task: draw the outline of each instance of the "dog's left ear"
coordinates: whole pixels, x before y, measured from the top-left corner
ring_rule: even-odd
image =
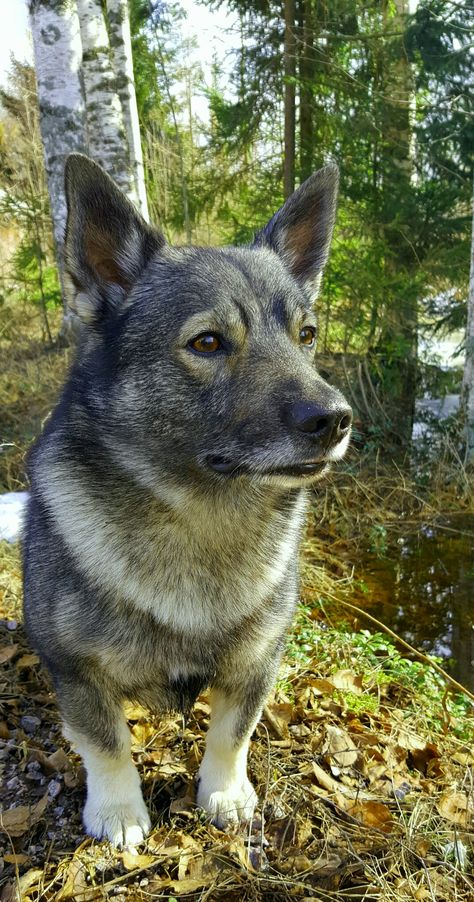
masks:
[[[268,246],[279,255],[297,281],[305,287],[313,297],[317,296],[323,270],[328,258],[335,219],[339,177],[338,167],[334,164],[330,164],[317,171],[304,182],[287,200],[267,224],[256,236],[254,244],[258,246]]]

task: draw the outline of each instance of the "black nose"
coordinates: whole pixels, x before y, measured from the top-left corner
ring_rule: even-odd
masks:
[[[352,409],[347,406],[341,406],[335,409],[326,409],[310,401],[299,401],[287,405],[285,419],[290,426],[323,442],[326,448],[335,444],[347,434],[352,424]]]

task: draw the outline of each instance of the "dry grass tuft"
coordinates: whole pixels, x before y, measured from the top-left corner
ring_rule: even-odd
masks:
[[[0,307],[0,396],[1,421],[0,430],[0,491],[14,491],[23,488],[26,480],[25,469],[25,457],[28,447],[41,430],[43,424],[55,403],[61,389],[72,353],[67,349],[48,349],[41,337],[41,324],[38,312],[33,308],[18,304],[14,308]],[[50,315],[52,327],[59,327],[60,311]]]

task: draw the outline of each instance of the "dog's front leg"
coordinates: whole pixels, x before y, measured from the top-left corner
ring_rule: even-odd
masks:
[[[222,828],[252,818],[257,801],[256,793],[247,776],[247,755],[251,735],[260,716],[265,694],[261,692],[257,693],[257,697],[251,692],[245,695],[227,692],[220,689],[213,689],[210,694],[211,720],[207,735],[205,752],[199,771],[199,782],[197,796],[197,802],[211,817],[214,824]]]
[[[88,834],[101,839],[108,839],[116,846],[134,846],[142,842],[150,828],[150,820],[142,795],[139,776],[131,757],[131,736],[120,705],[113,696],[107,693],[105,684],[98,687],[84,678],[69,679],[56,683],[63,719],[63,732],[81,756],[87,772],[87,797],[83,815],[84,826]]]

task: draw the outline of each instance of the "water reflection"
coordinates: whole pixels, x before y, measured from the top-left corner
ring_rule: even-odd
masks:
[[[384,548],[379,545],[378,552],[368,553],[358,574],[368,588],[359,599],[359,604],[417,648],[440,655],[446,659],[446,666],[455,678],[469,689],[474,690],[474,514],[459,514],[440,521],[434,526],[424,527],[416,533],[409,533],[395,543]]]

